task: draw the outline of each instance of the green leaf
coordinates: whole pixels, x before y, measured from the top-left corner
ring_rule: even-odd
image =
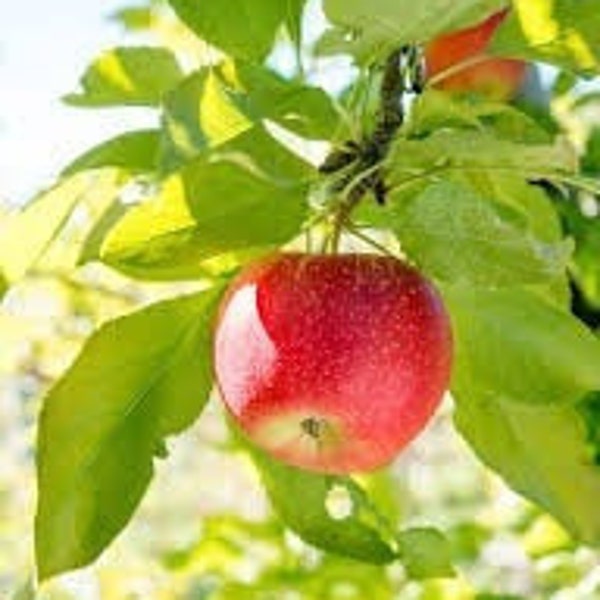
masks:
[[[121,199],[116,199],[110,203],[98,219],[86,236],[77,259],[77,267],[92,261],[100,260],[102,246],[109,233],[131,208],[119,200]]]
[[[584,75],[594,76],[600,73],[600,40],[598,33],[600,26],[600,14],[596,0],[512,0],[513,9],[494,37],[489,50],[499,55],[528,60],[545,62]]]
[[[63,228],[75,207],[89,194],[97,194],[109,196],[116,196],[122,184],[122,174],[112,169],[74,175],[61,181],[56,185],[36,198],[21,212],[10,217],[0,236],[0,266],[9,282],[14,282],[23,277],[27,272],[41,257]]]
[[[484,197],[494,202],[496,209],[502,217],[520,231],[523,238],[533,240],[538,248],[553,248],[558,252],[562,251],[564,261],[560,261],[560,267],[555,270],[553,277],[549,277],[545,283],[536,284],[536,287],[545,293],[547,298],[561,307],[569,307],[571,302],[571,294],[565,264],[572,257],[573,239],[565,239],[559,216],[549,196],[540,186],[530,184],[518,175],[492,172],[483,170],[463,174],[457,179],[463,184],[467,184]]]
[[[586,437],[588,444],[593,456],[593,460],[596,465],[600,465],[600,391],[596,391],[589,394],[582,399],[578,406],[579,411],[585,422],[586,428]]]
[[[109,17],[120,24],[129,31],[136,32],[151,29],[155,22],[154,12],[151,7],[145,6],[130,6],[118,10]]]
[[[254,123],[235,103],[214,68],[206,68],[192,74],[166,96],[162,122],[163,137],[161,162],[165,170],[172,170],[193,159],[206,150],[220,145],[238,136],[252,127]]]
[[[221,65],[220,76],[231,92],[247,95],[247,100],[241,105],[246,107],[247,113],[257,118],[272,120],[304,137],[326,139],[331,136],[339,117],[330,98],[322,89],[286,79],[269,69],[248,63],[238,62],[228,62]]]
[[[172,88],[182,79],[183,75],[174,55],[168,49],[153,47],[118,47],[105,52],[94,61],[80,80],[81,92],[67,95],[64,100],[71,105],[83,107],[116,106],[126,105],[139,106],[157,106],[166,92]]]
[[[585,153],[582,159],[582,171],[591,175],[596,176],[600,175],[600,126],[596,126],[592,130],[589,136],[586,144]]]
[[[328,138],[338,118],[330,99],[322,90],[287,80],[262,67],[229,61],[218,67],[203,69],[194,73],[166,97],[163,119],[164,138],[163,143],[162,162],[166,170],[171,170],[194,158],[208,149],[217,147],[234,139],[253,127],[268,119],[301,135],[314,138]]]
[[[600,491],[600,470],[593,460],[594,456],[588,442],[585,421],[575,405],[531,406],[512,401],[501,393],[486,393],[472,389],[454,393],[457,408],[455,417],[458,428],[482,460],[502,477],[510,487],[541,506],[561,522],[579,541],[592,544],[600,544],[600,513],[597,508]]]
[[[0,300],[2,299],[8,290],[9,286],[8,282],[2,273],[1,271],[0,273]]]
[[[491,133],[501,139],[528,144],[550,144],[553,138],[528,115],[513,107],[505,104],[492,102],[476,97],[462,97],[431,89],[426,91],[415,100],[411,108],[410,116],[404,130],[407,137],[419,138],[433,133],[442,128],[470,130]]]
[[[160,135],[157,130],[141,130],[126,133],[99,144],[83,154],[75,160],[63,170],[62,176],[68,176],[83,170],[89,170],[104,167],[115,167],[135,173],[153,171],[157,164]]]
[[[202,39],[226,52],[232,56],[257,62],[262,62],[270,52],[278,29],[289,16],[289,1],[275,0],[262,0],[258,2],[251,0],[229,0],[225,3],[193,0],[169,0],[169,3],[183,22]]]
[[[368,505],[363,491],[351,479],[321,475],[304,471],[291,467],[272,459],[261,451],[253,447],[251,451],[251,455],[260,473],[264,485],[275,510],[287,526],[305,541],[323,550],[371,563],[380,564],[390,562],[395,559],[395,553],[385,539],[387,532],[378,527],[377,519],[373,517],[372,507]],[[346,491],[352,503],[352,513],[336,520],[329,513],[326,506],[329,493],[335,486]]]
[[[545,407],[571,405],[588,392],[600,389],[600,340],[569,313],[558,309],[541,299],[534,293],[521,289],[490,290],[457,286],[443,288],[445,299],[451,314],[455,338],[455,362],[453,374],[452,391],[460,398],[476,397],[483,403],[488,397],[491,401],[500,400],[504,402]]]
[[[595,308],[600,308],[600,263],[599,259],[600,253],[600,217],[586,217],[574,203],[566,201],[560,204],[560,209],[568,232],[576,241],[575,250],[570,266],[571,272],[579,288],[588,302]]]
[[[539,144],[522,144],[500,139],[489,134],[458,130],[440,130],[422,140],[410,140],[399,138],[392,147],[388,160],[388,166],[391,186],[400,185],[418,178],[430,178],[453,172],[465,172],[485,170],[501,173],[519,174],[523,177],[540,179],[544,177],[561,181],[571,176],[577,169],[577,159],[572,148],[564,144],[545,145]]]
[[[286,5],[286,14],[285,23],[290,36],[295,45],[298,52],[300,52],[302,39],[302,19],[306,3],[306,0],[283,0]]]
[[[212,385],[211,348],[211,324],[221,289],[215,288],[209,291],[160,303],[105,325],[91,338],[77,360],[50,392],[45,401],[40,422],[38,446],[38,505],[36,519],[36,553],[39,576],[43,580],[62,572],[89,564],[99,555],[127,523],[141,499],[153,475],[153,462],[156,452],[166,437],[181,432],[197,418],[208,399]]]
[[[156,197],[129,211],[110,233],[102,248],[101,255],[104,262],[133,276],[152,279],[185,279],[206,275],[207,260],[224,258],[229,266],[233,267],[251,257],[274,248],[296,236],[306,215],[306,185],[295,178],[285,179],[288,164],[292,174],[296,169],[295,162],[273,140],[269,141],[262,135],[248,138],[248,143],[256,140],[255,155],[242,153],[233,149],[230,155],[222,154],[219,160],[195,162],[167,179]],[[282,167],[277,179],[251,160],[256,157],[260,161],[264,149],[265,157],[273,157],[269,169],[277,170],[278,164]]]
[[[397,536],[400,558],[409,577],[413,579],[422,579],[454,577],[456,574],[452,566],[451,553],[449,544],[445,537],[437,530],[432,528],[413,528],[400,532]]]
[[[36,594],[35,585],[33,577],[28,577],[24,582],[20,584],[14,592],[10,595],[10,600],[36,600]]]
[[[458,179],[463,184],[467,184],[474,189],[476,193],[493,201],[501,214],[525,232],[533,236],[538,240],[545,243],[555,244],[563,240],[563,233],[560,219],[550,198],[540,186],[530,184],[517,174],[505,173],[498,173],[487,170],[469,172]]]
[[[409,204],[393,224],[393,228],[401,241],[403,250],[430,276],[450,283],[490,286],[510,286],[526,284],[542,284],[565,275],[571,245],[563,243],[551,244],[540,242],[503,218],[492,202],[476,194],[465,186],[450,182],[444,182],[431,186]]]
[[[329,42],[329,51],[353,53],[361,62],[370,62],[405,44],[425,42],[443,33],[473,25],[506,5],[506,0],[463,0],[452,2],[445,0],[422,0],[418,2],[411,0],[324,0],[324,10],[329,20],[338,27],[336,35],[337,43],[333,45]]]

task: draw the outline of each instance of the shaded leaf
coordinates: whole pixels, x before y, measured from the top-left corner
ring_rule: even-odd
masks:
[[[484,169],[480,171],[471,171],[460,178],[461,183],[469,185],[479,194],[494,202],[501,215],[526,233],[531,235],[541,242],[554,244],[563,241],[563,233],[559,217],[551,200],[541,187],[529,183],[517,174],[505,173],[498,173]]]
[[[169,0],[169,3],[183,22],[202,39],[219,48],[234,57],[260,62],[267,56],[273,45],[276,32],[288,17],[289,13],[288,1],[278,0],[262,0],[258,2],[251,0],[230,0],[226,3],[191,0]]]
[[[582,159],[582,171],[592,175],[600,176],[600,127],[598,125],[592,129],[587,141],[584,155]]]
[[[444,296],[450,311],[454,329],[456,353],[452,387],[453,393],[468,399],[472,396],[483,402],[487,398],[528,405],[558,406],[571,405],[588,392],[600,389],[600,340],[571,315],[543,301],[535,294],[522,289],[488,290],[458,286],[444,288]]]
[[[380,564],[390,562],[395,559],[395,553],[385,539],[388,533],[378,528],[372,518],[365,517],[365,511],[369,517],[372,509],[366,503],[362,491],[351,479],[321,475],[291,467],[272,459],[256,448],[252,448],[251,455],[260,473],[264,485],[275,510],[287,526],[305,541],[323,550],[371,563]],[[354,504],[352,514],[341,519],[335,519],[327,512],[326,504],[328,495],[333,486],[340,486],[348,491]]]
[[[36,556],[41,580],[61,572],[86,565],[97,557],[128,522],[152,478],[155,452],[167,436],[181,432],[197,418],[208,398],[212,385],[211,348],[211,322],[221,290],[217,288],[210,291],[160,303],[105,325],[91,338],[76,361],[50,392],[45,401],[40,422],[38,446],[38,505],[36,519]]]
[[[570,266],[571,272],[586,301],[593,307],[600,309],[600,217],[586,217],[575,203],[566,201],[560,203],[560,209],[568,233],[575,241],[575,249]]]
[[[492,133],[500,139],[529,144],[548,144],[552,142],[552,136],[527,114],[509,105],[493,102],[477,97],[463,97],[445,93],[434,89],[430,89],[415,99],[411,109],[409,120],[405,127],[406,137],[423,137],[431,134],[442,128],[461,129]]]
[[[540,144],[522,144],[500,139],[485,133],[454,130],[440,130],[422,140],[408,140],[400,138],[393,145],[388,159],[390,182],[393,186],[418,178],[428,178],[451,172],[467,172],[475,170],[488,170],[500,173],[511,173],[538,179],[544,177],[562,180],[571,177],[577,166],[577,159],[572,149],[565,144],[544,145]]]
[[[173,87],[182,79],[183,75],[174,55],[168,49],[155,47],[118,47],[105,52],[92,63],[80,80],[81,92],[66,95],[65,101],[72,105],[86,107],[131,105],[136,106],[155,106],[159,104],[164,94]]]
[[[544,283],[564,276],[570,252],[570,245],[563,243],[552,244],[540,242],[510,222],[503,219],[492,203],[476,194],[466,187],[449,181],[431,186],[411,202],[393,224],[393,228],[398,234],[404,251],[430,276],[449,282],[478,285],[499,286]]]
[[[464,0],[452,2],[445,0],[422,0],[418,2],[411,0],[324,0],[324,10],[329,20],[338,27],[336,35],[337,43],[332,44],[330,38],[327,45],[329,52],[350,52],[362,62],[368,62],[386,55],[391,50],[410,43],[423,43],[443,33],[473,25],[506,5],[505,0]]]
[[[421,579],[455,577],[455,572],[452,566],[451,553],[449,544],[445,537],[437,530],[433,528],[412,528],[400,532],[397,537],[399,548],[400,559],[409,577],[413,579]]]
[[[306,0],[284,0],[286,7],[286,11],[285,24],[290,36],[298,51],[300,50],[302,33],[302,20],[304,9],[306,4]]]

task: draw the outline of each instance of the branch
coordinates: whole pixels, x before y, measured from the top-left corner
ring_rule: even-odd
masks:
[[[380,105],[376,128],[370,141],[378,147],[380,156],[384,155],[391,140],[404,121],[403,96],[405,92],[404,75],[402,71],[402,57],[406,50],[402,48],[391,53],[386,62],[380,90]]]

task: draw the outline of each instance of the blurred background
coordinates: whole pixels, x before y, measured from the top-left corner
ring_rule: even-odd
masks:
[[[392,519],[403,525],[438,525],[448,536],[460,573],[456,578],[419,583],[407,581],[401,565],[374,567],[319,553],[285,530],[270,510],[251,464],[230,445],[218,403],[213,403],[192,429],[169,445],[170,457],[158,465],[157,477],[132,523],[93,567],[55,580],[35,594],[32,584],[32,528],[35,503],[34,462],[35,424],[43,392],[70,362],[96,325],[156,299],[174,294],[173,286],[134,283],[94,264],[74,273],[61,267],[91,214],[76,213],[66,234],[53,246],[42,267],[7,294],[0,311],[0,599],[87,600],[315,599],[498,600],[519,599],[600,600],[600,565],[597,552],[574,545],[556,522],[508,490],[478,462],[452,428],[450,399],[428,429],[391,469],[363,481]],[[52,3],[11,3],[4,8],[0,28],[0,230],[5,216],[52,182],[57,171],[85,149],[122,131],[152,125],[155,115],[143,109],[78,111],[61,104],[60,97],[75,88],[78,75],[101,49],[130,42],[181,35],[168,15],[163,13],[151,32],[139,32],[135,21],[124,17],[122,0],[106,0],[102,3],[57,0]],[[352,71],[347,63],[329,59],[315,64],[312,79],[335,92],[343,89]],[[315,3],[307,15],[307,35],[317,37],[322,18]],[[293,58],[284,44],[272,58],[272,65],[285,72]],[[575,130],[590,115],[571,120]],[[547,87],[553,74],[544,72],[542,79]]]

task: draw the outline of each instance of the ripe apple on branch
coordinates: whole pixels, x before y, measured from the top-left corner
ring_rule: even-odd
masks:
[[[366,193],[371,193],[380,204],[385,202],[387,189],[380,166],[395,132],[403,122],[402,96],[406,85],[402,67],[414,65],[411,83],[417,86],[423,70],[415,63],[415,48],[402,48],[389,56],[380,90],[382,102],[375,131],[364,141],[351,140],[340,150],[333,151],[320,169],[325,175],[349,168],[331,190],[337,198],[332,215],[331,254],[281,253],[265,258],[247,266],[231,285],[222,304],[215,335],[214,358],[217,385],[228,410],[253,442],[284,462],[310,470],[331,473],[344,473],[372,470],[387,464],[422,430],[441,401],[450,381],[452,358],[452,337],[449,317],[433,284],[415,269],[394,256],[366,254],[337,254],[340,239],[354,209]]]
[[[475,26],[441,36],[430,43],[425,50],[427,77],[431,86],[453,92],[466,92],[477,93],[495,100],[509,100],[517,93],[524,82],[528,66],[524,61],[492,57],[485,53],[493,36],[508,14],[507,9],[494,14]]]
[[[377,566],[401,560],[411,578],[410,563],[418,563],[417,577],[447,577],[454,573],[443,536],[427,527],[398,532],[399,514],[380,514],[377,500],[360,480],[342,476],[385,466],[423,430],[451,384],[456,428],[483,462],[523,496],[551,514],[581,542],[600,544],[600,519],[594,504],[600,493],[600,348],[597,336],[580,322],[568,283],[596,278],[597,226],[583,212],[583,200],[591,201],[595,219],[599,192],[596,150],[584,150],[579,128],[563,131],[557,116],[506,104],[522,86],[529,62],[543,61],[560,68],[560,89],[578,85],[577,76],[600,73],[594,8],[585,2],[541,3],[536,15],[557,37],[541,45],[523,30],[527,3],[515,1],[509,18],[497,0],[358,2],[323,1],[329,27],[319,44],[305,48],[301,29],[305,3],[252,3],[253,29],[247,30],[247,10],[226,10],[218,3],[169,0],[187,34],[195,34],[191,73],[178,62],[179,47],[119,47],[102,54],[82,76],[80,92],[66,97],[79,106],[141,106],[156,109],[158,128],[123,133],[91,149],[65,169],[56,185],[31,204],[3,244],[11,284],[32,270],[81,205],[96,207],[77,265],[97,261],[130,277],[159,282],[196,282],[198,290],[154,303],[101,326],[46,397],[38,431],[37,569],[40,580],[92,563],[127,524],[145,494],[170,438],[192,425],[218,390],[230,416],[252,444],[241,444],[256,466],[270,501],[286,527],[317,548]],[[302,60],[345,52],[356,66],[346,92],[333,98],[315,84]],[[297,53],[297,77],[284,77],[270,62],[285,26]],[[328,508],[336,487],[347,492],[353,508],[340,520]],[[331,143],[331,151],[318,167],[303,151],[312,139]],[[369,245],[365,253],[347,252],[350,235]],[[465,102],[447,92],[470,93]],[[198,61],[198,40],[208,53]],[[572,40],[589,40],[589,52]],[[594,167],[581,167],[586,153]]]
[[[390,462],[424,427],[441,400],[449,382],[452,348],[449,319],[434,286],[413,268],[390,256],[280,254],[258,261],[243,272],[232,285],[222,307],[215,338],[215,364],[218,387],[231,413],[254,442],[285,462],[308,469],[333,473],[371,470]]]

